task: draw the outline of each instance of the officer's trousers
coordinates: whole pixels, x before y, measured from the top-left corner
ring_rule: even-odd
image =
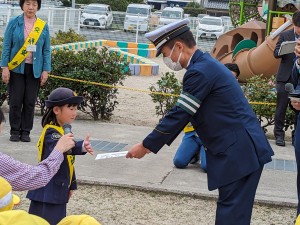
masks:
[[[232,183],[219,188],[219,198],[217,202],[216,220],[215,223],[217,225],[250,225],[252,210],[256,191],[261,175],[263,167],[247,176],[244,177]]]
[[[297,118],[298,119],[296,129],[295,127],[294,143],[295,151],[295,155],[297,167],[297,188],[298,200],[297,215],[299,215],[300,213],[300,113]]]

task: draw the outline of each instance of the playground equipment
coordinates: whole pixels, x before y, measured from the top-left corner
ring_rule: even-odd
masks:
[[[264,77],[269,77],[276,74],[281,59],[277,59],[272,55],[277,42],[280,32],[293,28],[290,21],[287,22],[279,28],[270,36],[265,39],[265,23],[258,21],[251,21],[235,29],[224,34],[219,38],[211,52],[211,55],[223,63],[235,63],[239,66],[240,72],[239,81],[244,82],[249,78],[255,75],[261,75]]]
[[[237,27],[233,30],[229,31],[221,36],[217,41],[211,52],[211,55],[223,63],[236,63],[239,67],[241,73],[239,77],[239,81],[244,82],[249,78],[255,75],[261,75],[264,77],[269,77],[276,74],[279,66],[280,60],[275,58],[273,54],[280,32],[293,28],[290,20],[284,23],[286,19],[283,15],[286,14],[292,14],[300,5],[297,7],[285,0],[279,0],[280,4],[277,6],[277,0],[268,0],[269,8],[267,26],[263,19],[260,15],[258,9],[258,0],[230,0],[229,5],[229,12],[233,25]],[[272,34],[266,37],[273,27]]]
[[[259,21],[263,21],[263,19],[260,15],[258,9],[258,5],[259,1],[257,0],[230,0],[229,3],[229,14],[231,18],[233,26],[237,27],[249,21],[254,19]]]

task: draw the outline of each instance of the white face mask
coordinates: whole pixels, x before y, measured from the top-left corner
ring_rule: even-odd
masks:
[[[176,71],[182,70],[183,68],[180,63],[181,62],[179,62],[181,58],[182,52],[180,54],[178,58],[177,62],[173,62],[171,58],[171,56],[173,52],[175,45],[174,45],[169,56],[167,57],[163,57],[163,60],[166,66],[170,68],[171,70]]]

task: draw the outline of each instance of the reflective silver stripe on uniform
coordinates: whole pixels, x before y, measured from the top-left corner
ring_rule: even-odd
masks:
[[[197,99],[197,98],[193,96],[188,93],[181,93],[177,102],[176,105],[184,110],[188,113],[193,116],[196,112],[200,106],[201,102],[201,101]]]
[[[12,191],[9,192],[4,196],[0,199],[0,208],[2,208],[10,204],[12,200]]]

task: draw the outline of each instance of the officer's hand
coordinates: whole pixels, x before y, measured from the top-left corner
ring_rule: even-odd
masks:
[[[139,159],[145,156],[147,154],[152,152],[148,149],[144,147],[142,143],[137,143],[139,144],[134,145],[128,152],[126,155],[126,158],[137,158]]]
[[[68,133],[68,134],[62,136],[58,141],[55,147],[55,149],[56,149],[63,153],[69,150],[70,149],[72,149],[75,145],[74,137],[72,133]]]

